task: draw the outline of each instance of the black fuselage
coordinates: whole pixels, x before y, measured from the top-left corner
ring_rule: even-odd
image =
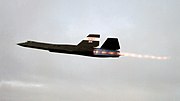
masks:
[[[114,50],[110,50],[98,48],[86,47],[80,47],[77,45],[63,45],[55,44],[45,43],[32,41],[28,41],[24,43],[19,43],[18,45],[25,47],[34,48],[38,49],[47,50],[51,52],[64,53],[69,54],[73,54],[86,56],[97,57],[119,57],[120,55],[119,56],[119,51]]]

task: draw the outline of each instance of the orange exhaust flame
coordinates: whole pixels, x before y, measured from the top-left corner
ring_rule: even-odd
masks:
[[[119,53],[120,56],[126,56],[130,57],[139,58],[152,59],[161,60],[165,60],[170,59],[168,57],[164,56],[160,56],[146,55],[139,54],[129,53]]]

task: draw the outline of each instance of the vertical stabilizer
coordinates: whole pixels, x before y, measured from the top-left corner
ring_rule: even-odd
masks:
[[[117,38],[107,38],[107,39],[101,47],[103,49],[116,50],[120,49],[120,46]]]
[[[100,36],[99,34],[90,34],[76,46],[80,47],[78,48],[93,48],[99,46]]]

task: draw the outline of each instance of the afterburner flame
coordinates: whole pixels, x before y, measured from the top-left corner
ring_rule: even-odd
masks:
[[[145,55],[132,53],[119,53],[120,56],[126,56],[130,57],[139,58],[152,59],[161,60],[165,60],[170,59],[168,57],[164,56],[159,56],[149,55]]]

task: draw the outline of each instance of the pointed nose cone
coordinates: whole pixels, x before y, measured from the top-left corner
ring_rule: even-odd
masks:
[[[21,46],[25,46],[25,43],[17,43],[17,45]]]

